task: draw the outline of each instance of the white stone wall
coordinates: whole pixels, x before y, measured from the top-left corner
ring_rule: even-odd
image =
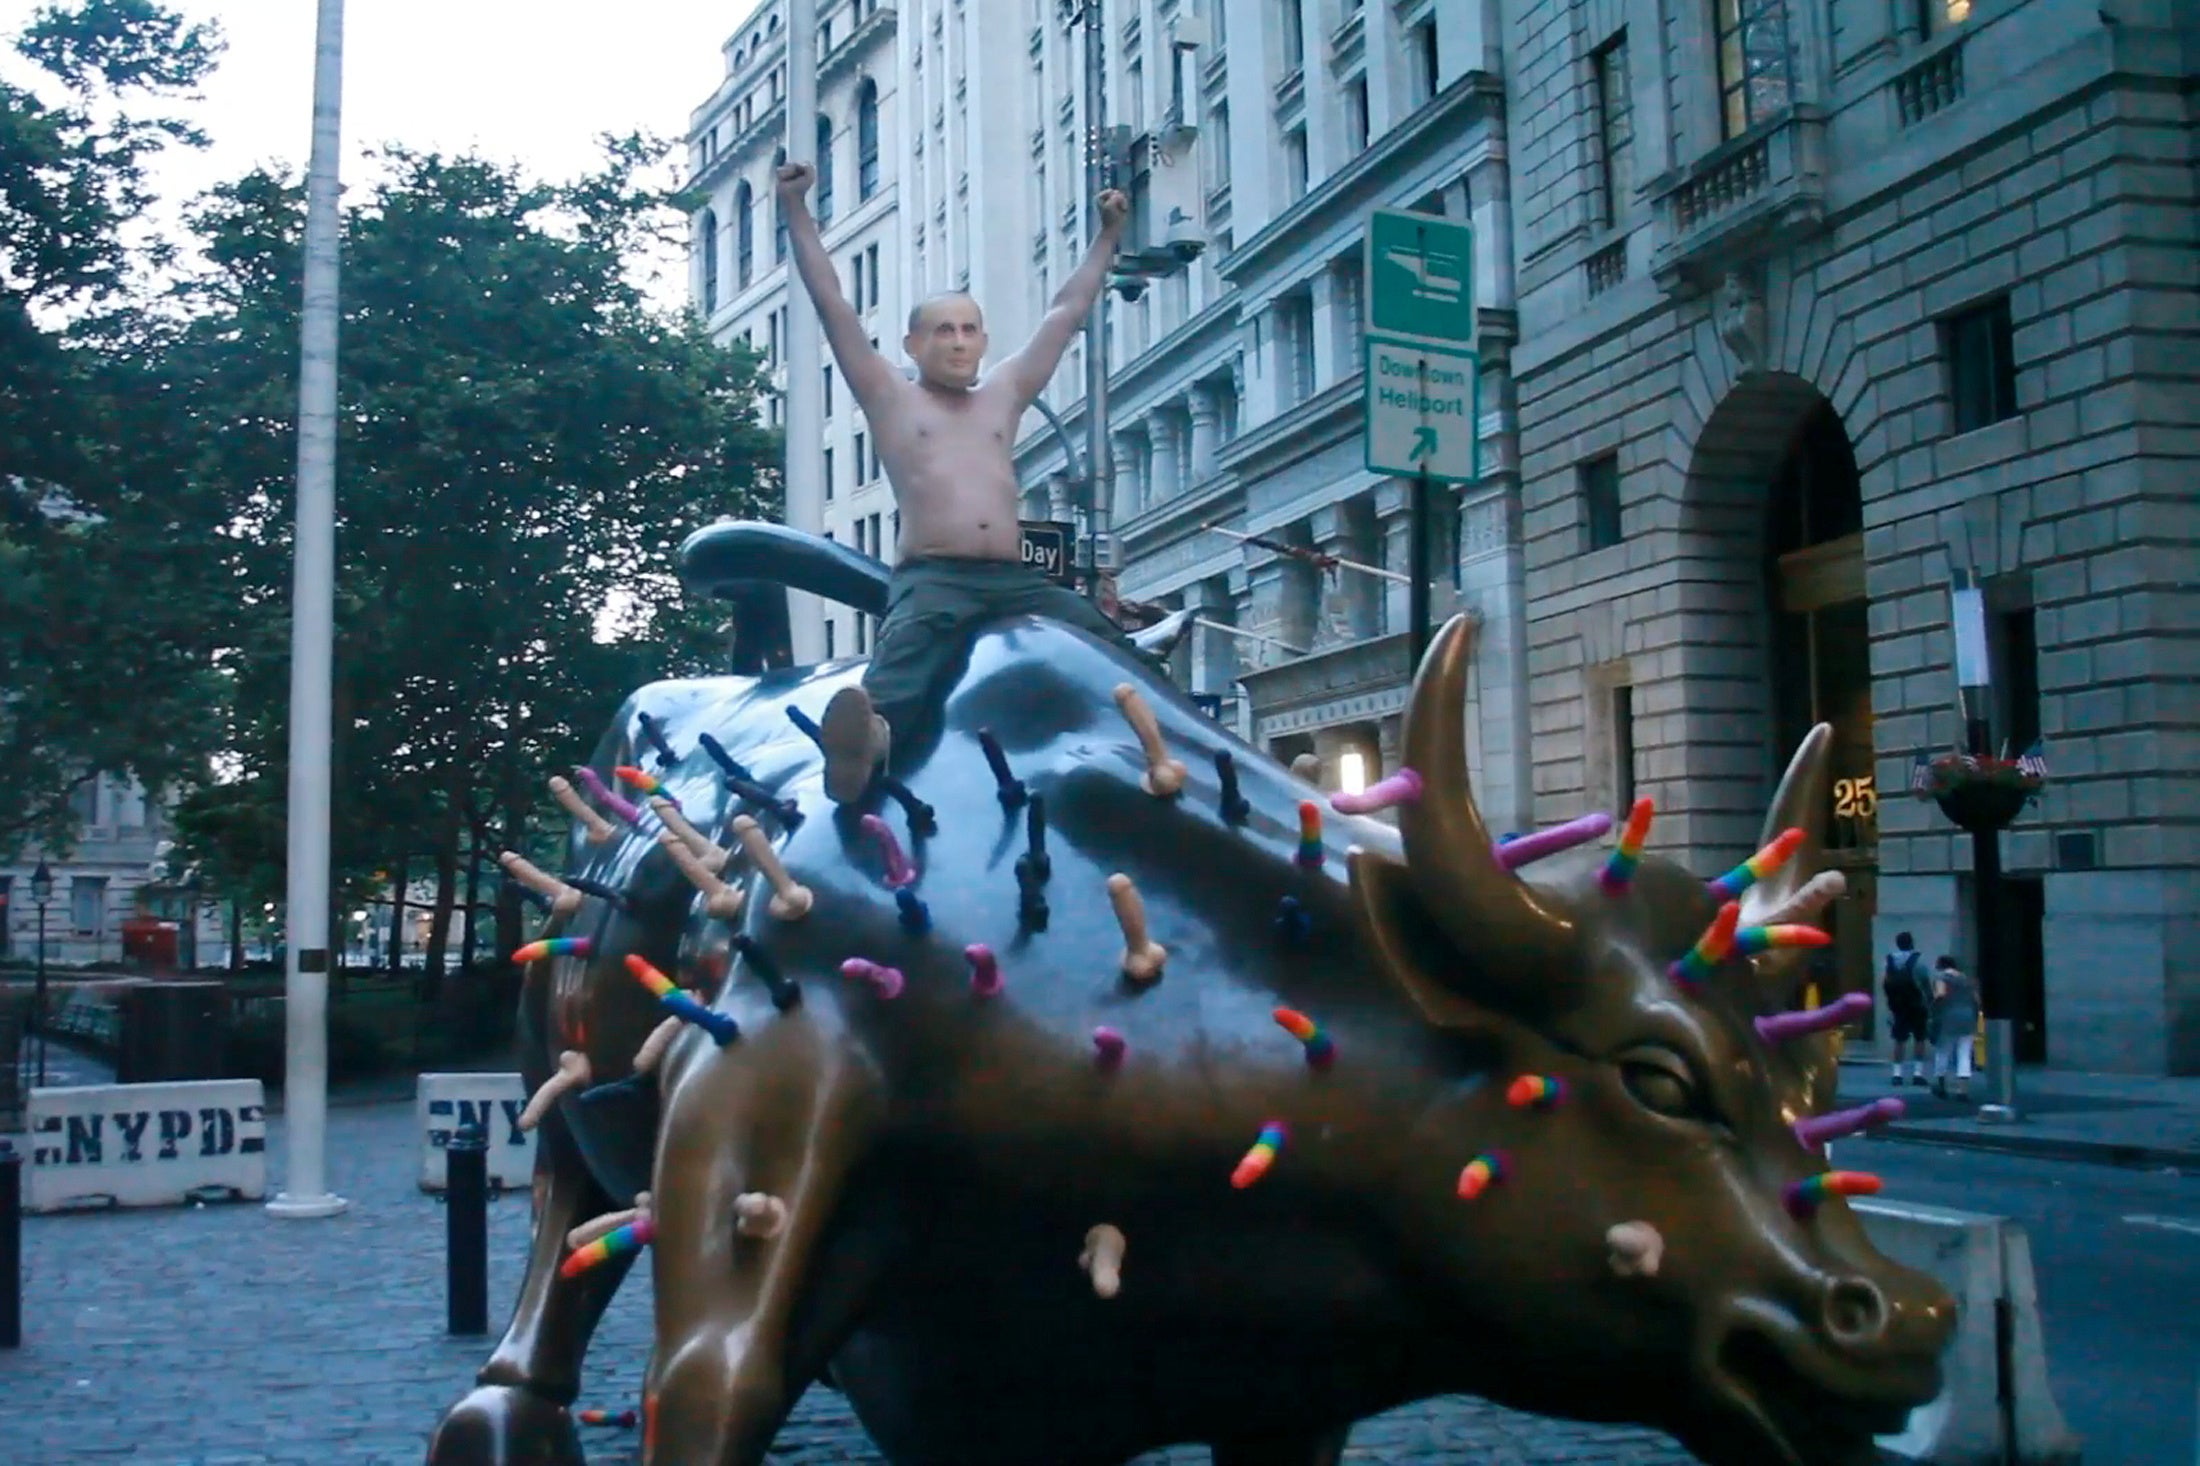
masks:
[[[2064,0],[1975,9],[1973,23],[1931,39],[1887,30],[1885,6],[1794,7],[1799,98],[1812,120],[1772,140],[1773,169],[1794,139],[1823,215],[1756,253],[1740,243],[1713,266],[1761,270],[1762,326],[1717,311],[1716,278],[1658,277],[1677,235],[1670,194],[1718,145],[1707,36],[1690,6],[1647,0],[1569,7],[1546,2],[1509,15],[1521,328],[1518,373],[1537,814],[1560,819],[1605,796],[1608,758],[1586,690],[1632,681],[1640,788],[1659,801],[1658,847],[1710,873],[1746,852],[1785,751],[1770,748],[1759,541],[1766,482],[1803,410],[1822,395],[1846,424],[1862,476],[1880,810],[1879,944],[1905,926],[1930,950],[1965,949],[1957,880],[1970,851],[1935,808],[1905,797],[1912,755],[1956,742],[1947,587],[1952,553],[2037,610],[2043,730],[2054,781],[2004,845],[2011,873],[2044,875],[2049,1060],[2096,1069],[2200,1071],[2200,960],[2190,939],[2200,906],[2200,663],[2195,662],[2200,350],[2193,116],[2166,4],[2126,7],[2118,25]],[[1938,317],[2005,290],[2013,313],[2017,416],[1954,435]],[[1601,223],[1587,201],[1595,138],[1584,107],[1588,52],[1620,23],[1670,44],[1633,48],[1637,182],[1619,220]],[[1576,465],[1616,448],[1622,473],[1623,541],[1586,553]],[[2092,834],[2100,869],[2063,869],[2054,836]]]

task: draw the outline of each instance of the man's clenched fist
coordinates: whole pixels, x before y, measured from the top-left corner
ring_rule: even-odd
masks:
[[[800,198],[807,194],[816,177],[814,167],[806,163],[789,163],[780,165],[776,171],[776,190],[782,198]]]

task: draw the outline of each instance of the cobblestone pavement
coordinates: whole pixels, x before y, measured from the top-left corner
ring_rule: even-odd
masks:
[[[25,1347],[0,1354],[0,1458],[9,1466],[69,1466],[118,1460],[200,1465],[418,1463],[437,1412],[465,1391],[495,1338],[452,1339],[445,1332],[442,1207],[416,1189],[417,1146],[410,1105],[378,1105],[330,1112],[330,1184],[352,1204],[338,1219],[276,1222],[255,1204],[25,1218]],[[1444,1400],[1395,1411],[1356,1430],[1350,1457],[1400,1466],[1527,1466],[1532,1463],[1682,1466],[1694,1459],[1664,1437],[1637,1430],[1575,1426],[1501,1410],[1475,1400]],[[638,1267],[596,1336],[582,1405],[621,1410],[636,1403],[649,1341],[649,1277]],[[811,1390],[773,1452],[787,1466],[880,1461],[836,1392]],[[491,1328],[501,1331],[524,1257],[528,1201],[522,1192],[491,1203]],[[639,1460],[636,1432],[587,1430],[592,1462],[624,1466]],[[1146,1457],[1141,1466],[1204,1466],[1204,1450],[1179,1449]],[[280,1121],[270,1123],[270,1193],[283,1163]]]

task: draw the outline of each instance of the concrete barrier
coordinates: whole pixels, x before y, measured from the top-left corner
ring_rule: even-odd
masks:
[[[266,1127],[263,1085],[258,1079],[32,1088],[26,1110],[32,1164],[26,1179],[26,1209],[38,1213],[92,1205],[133,1206],[174,1205],[223,1193],[245,1200],[264,1199],[266,1188]]]
[[[1897,1458],[1946,1466],[2070,1466],[2081,1459],[2080,1442],[2065,1423],[2052,1394],[2028,1236],[2008,1218],[1938,1207],[1852,1201],[1875,1247],[1893,1260],[1935,1277],[1955,1296],[1959,1311],[1957,1331],[1943,1358],[1946,1384],[1938,1400],[1913,1412],[1903,1433],[1878,1439],[1881,1449]]]
[[[528,1098],[518,1073],[430,1073],[419,1076],[416,1091],[416,1115],[422,1144],[420,1188],[429,1192],[441,1192],[446,1186],[446,1148],[455,1131],[470,1123],[482,1127],[488,1142],[488,1175],[493,1188],[527,1189],[531,1186],[535,1157],[535,1136],[519,1130],[517,1122]]]

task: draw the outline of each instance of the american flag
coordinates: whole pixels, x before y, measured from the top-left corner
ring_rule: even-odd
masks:
[[[1929,787],[1929,760],[1925,754],[1919,753],[1914,757],[1910,786],[1912,794],[1923,795]]]
[[[2043,739],[2035,739],[2032,744],[2019,755],[2016,764],[2019,773],[2036,777],[2044,780],[2048,775]]]

